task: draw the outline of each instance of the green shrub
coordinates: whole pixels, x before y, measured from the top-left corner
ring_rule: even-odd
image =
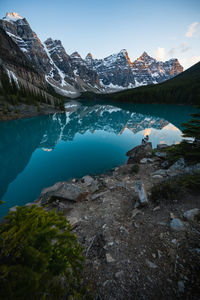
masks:
[[[16,212],[10,212],[3,223],[0,224],[0,284],[0,299],[31,299],[64,299],[71,299],[82,299],[81,279],[80,275],[83,268],[84,259],[82,255],[82,249],[78,242],[76,237],[71,231],[70,225],[64,216],[53,211],[48,212],[41,208],[34,206],[30,207],[18,207]]]
[[[200,160],[200,148],[195,145],[195,143],[190,143],[186,141],[182,141],[180,144],[171,146],[169,147],[165,150],[167,154],[167,160],[168,160],[170,164],[172,164],[182,157],[185,159],[188,164],[194,164],[199,162]]]
[[[191,174],[183,175],[175,179],[171,179],[154,186],[151,191],[151,201],[155,202],[157,204],[161,202],[168,202],[179,199],[185,191],[186,192],[198,192],[200,189],[200,173],[193,173],[195,174]]]
[[[161,202],[167,202],[172,201],[178,198],[180,191],[179,186],[177,186],[175,182],[170,181],[166,181],[168,182],[161,183],[153,187],[151,191],[151,201],[157,203],[155,204],[159,204]]]

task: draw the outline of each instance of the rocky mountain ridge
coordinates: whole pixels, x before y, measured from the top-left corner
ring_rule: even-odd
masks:
[[[124,49],[117,54],[113,54],[103,59],[94,59],[90,52],[84,60],[77,51],[68,56],[60,40],[55,40],[48,38],[43,44],[40,40],[35,32],[31,28],[27,20],[16,13],[7,13],[5,17],[0,20],[0,25],[17,45],[29,60],[38,70],[38,72],[43,73],[47,82],[60,94],[71,97],[77,97],[81,92],[88,91],[92,91],[98,93],[107,93],[119,90],[131,88],[149,84],[155,84],[169,79],[181,73],[184,70],[176,58],[165,62],[158,61],[151,57],[145,52],[132,63],[129,57],[128,52]]]

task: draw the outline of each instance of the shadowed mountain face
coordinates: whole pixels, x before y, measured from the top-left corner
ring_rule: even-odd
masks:
[[[171,114],[172,107],[162,107],[153,105],[146,107],[139,105],[122,105],[116,106],[100,104],[92,105],[81,104],[77,102],[71,102],[66,105],[67,112],[62,114],[49,115],[13,121],[9,121],[0,123],[0,163],[1,167],[0,178],[0,197],[8,201],[12,194],[12,199],[22,199],[24,203],[32,201],[36,198],[43,187],[50,185],[57,181],[66,180],[71,177],[77,177],[85,175],[85,173],[98,173],[109,169],[124,162],[126,151],[141,142],[142,138],[147,131],[150,135],[150,140],[155,144],[160,142],[161,140],[170,143],[175,142],[180,140],[180,123],[188,120],[189,107],[173,107],[174,115]],[[27,182],[27,186],[33,186],[33,191],[21,194],[24,189],[25,180],[31,180]],[[182,119],[179,119],[178,112]],[[169,121],[177,126],[173,126]],[[22,187],[18,187],[21,183]]]

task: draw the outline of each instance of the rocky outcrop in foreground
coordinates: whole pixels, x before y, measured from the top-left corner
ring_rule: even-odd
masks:
[[[167,179],[185,173],[191,173],[195,170],[200,170],[200,164],[193,166],[187,166],[183,159],[178,160],[175,164],[169,167],[163,155],[164,145],[158,147],[155,156],[150,155],[149,146],[141,147],[143,152],[137,165],[139,168],[138,173],[133,153],[139,152],[137,147],[128,153],[132,158],[132,163],[115,168],[112,172],[98,176],[85,176],[79,180],[73,179],[68,182],[60,182],[51,187],[44,189],[35,204],[51,209],[55,208],[64,213],[71,224],[73,232],[77,234],[79,241],[85,248],[86,261],[84,275],[85,283],[90,283],[95,299],[198,299],[200,282],[199,275],[200,266],[199,257],[200,249],[199,238],[200,224],[196,218],[200,213],[200,196],[186,193],[178,201],[175,195],[169,202],[160,200],[158,204],[151,200],[151,190],[153,186],[160,184]],[[148,158],[144,152],[144,147],[148,148]]]

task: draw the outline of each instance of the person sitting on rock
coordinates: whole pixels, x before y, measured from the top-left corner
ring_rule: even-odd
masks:
[[[147,135],[146,134],[145,138],[142,139],[142,144],[146,144],[149,140],[149,136]]]

